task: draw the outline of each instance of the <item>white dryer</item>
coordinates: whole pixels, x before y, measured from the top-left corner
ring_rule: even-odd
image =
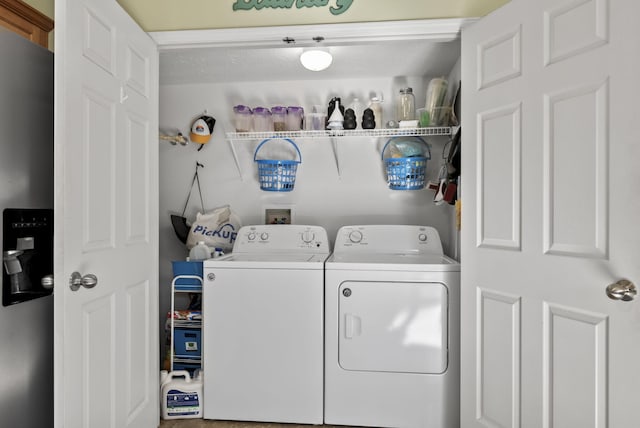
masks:
[[[323,317],[324,263],[330,252],[326,231],[318,226],[284,225],[243,226],[238,233],[232,254],[204,262],[203,308],[203,339],[204,400],[203,417],[207,419],[323,424]]]
[[[454,260],[444,255],[439,235],[434,228],[417,226],[374,225],[342,227],[337,234],[333,253],[325,265],[325,424],[357,426],[446,428],[459,427],[459,301],[460,265]]]

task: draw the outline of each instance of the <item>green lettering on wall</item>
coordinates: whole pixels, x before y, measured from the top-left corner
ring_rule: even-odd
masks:
[[[297,8],[299,9],[303,7],[322,7],[327,5],[328,4],[328,0],[297,0],[296,5]]]
[[[260,10],[264,8],[270,8],[274,9],[281,8],[285,8],[289,9],[293,7],[294,1],[297,9],[315,7],[325,7],[329,4],[329,0],[236,0],[232,7],[233,11],[242,10],[249,10],[251,9]],[[330,5],[329,9],[331,14],[336,15],[340,15],[350,8],[354,0],[335,0],[335,7]]]
[[[233,10],[248,10],[254,7],[255,7],[255,0],[237,0],[233,5]]]
[[[353,2],[353,0],[337,0],[336,3],[336,7],[330,7],[330,12],[334,15],[339,15],[345,12],[345,11],[349,9]]]

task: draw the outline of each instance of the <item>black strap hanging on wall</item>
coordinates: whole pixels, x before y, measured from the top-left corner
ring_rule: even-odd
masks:
[[[179,240],[184,244],[186,244],[187,238],[190,231],[190,227],[187,223],[187,220],[185,216],[186,212],[194,185],[197,183],[197,186],[203,214],[204,212],[204,206],[198,172],[198,168],[205,167],[197,161],[195,171],[189,191],[182,214],[181,216],[171,214],[171,222],[175,233]]]

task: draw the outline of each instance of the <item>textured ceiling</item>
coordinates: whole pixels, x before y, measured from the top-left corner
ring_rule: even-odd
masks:
[[[299,58],[303,47],[255,47],[251,48],[233,47],[215,47],[169,50],[160,52],[160,84],[204,83],[211,82],[269,81],[350,78],[359,77],[366,78],[404,76],[435,76],[448,74],[460,55],[459,41],[444,42],[423,40],[404,40],[402,41],[350,44],[328,47],[334,58],[329,69],[319,72],[307,71],[300,63]]]

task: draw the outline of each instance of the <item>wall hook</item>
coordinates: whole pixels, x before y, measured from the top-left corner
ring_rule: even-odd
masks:
[[[180,132],[178,132],[177,135],[168,135],[160,133],[159,135],[159,139],[167,141],[173,145],[175,145],[178,143],[184,146],[188,144],[188,139]]]

